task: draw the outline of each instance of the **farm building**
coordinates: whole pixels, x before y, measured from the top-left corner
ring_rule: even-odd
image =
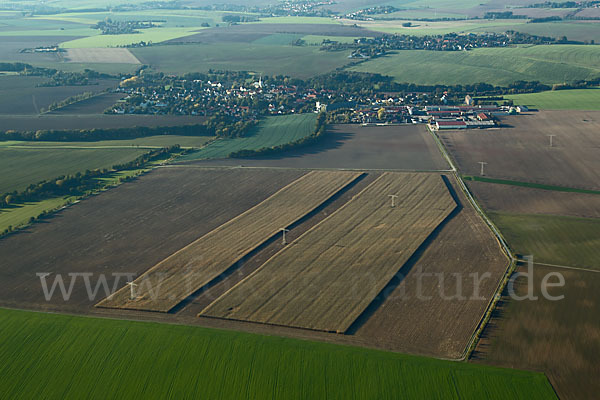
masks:
[[[464,121],[449,120],[443,121],[445,120],[438,120],[436,121],[435,122],[435,126],[437,130],[446,129],[466,129],[468,124]]]

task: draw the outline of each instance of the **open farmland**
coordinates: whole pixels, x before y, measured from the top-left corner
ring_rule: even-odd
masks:
[[[69,62],[80,63],[103,63],[140,64],[139,60],[126,48],[76,48],[72,49],[67,49],[64,56],[65,60]]]
[[[49,148],[60,149],[89,149],[106,148],[110,149],[119,148],[149,148],[166,147],[178,144],[184,148],[200,148],[207,142],[216,138],[209,136],[189,136],[167,135],[158,135],[156,136],[149,136],[130,139],[113,140],[91,141],[79,142],[75,141],[63,142],[39,141],[0,141],[0,148],[30,148],[45,149]]]
[[[533,214],[560,215],[587,218],[600,218],[600,195],[580,193],[572,193],[513,186],[474,181],[467,182],[469,188],[483,207],[487,210],[495,212],[505,212],[513,214]]]
[[[350,62],[348,58],[350,51],[330,52],[321,52],[317,46],[292,46],[288,44],[221,43],[208,43],[206,44],[188,44],[173,46],[156,46],[131,49],[132,53],[143,63],[158,71],[171,74],[182,74],[190,72],[206,72],[210,69],[219,70],[252,71],[270,75],[285,75],[302,79],[325,73],[344,66]]]
[[[50,301],[45,300],[36,272],[43,271],[52,272],[53,276],[64,275],[66,280],[69,272],[84,271],[94,273],[94,283],[101,274],[106,274],[109,284],[119,288],[125,284],[124,278],[113,274],[124,273],[135,277],[189,244],[264,200],[281,188],[303,175],[305,171],[279,170],[224,170],[185,168],[160,168],[111,190],[89,198],[62,211],[46,221],[35,224],[26,230],[0,240],[0,288],[0,303],[7,306],[87,312],[106,295],[102,290],[90,300],[81,279],[75,286],[68,302],[64,301],[57,291]],[[31,251],[32,242],[37,250]]]
[[[600,88],[594,88],[592,89],[585,89],[565,90],[549,91],[538,93],[511,95],[504,96],[504,98],[512,100],[517,105],[525,105],[529,107],[548,110],[600,110]]]
[[[0,76],[0,114],[4,114],[12,116],[17,115],[24,115],[39,114],[41,110],[46,108],[51,104],[85,92],[100,92],[108,88],[115,87],[119,81],[113,80],[100,80],[97,85],[77,86],[45,87],[36,87],[48,80],[42,77],[24,76]],[[7,127],[3,121],[0,125],[0,129],[12,129]]]
[[[100,168],[109,168],[115,165],[131,161],[148,150],[130,148],[108,149],[65,149],[43,148],[17,148],[0,146],[0,168],[2,175],[0,182],[0,195],[14,190],[21,191],[31,184],[63,175],[72,174]]]
[[[386,173],[338,211],[293,242],[271,259],[256,272],[203,311],[201,315],[250,321],[344,333],[438,225],[455,209],[456,204],[440,176]],[[398,207],[390,207],[387,194],[398,194]]]
[[[133,282],[138,285],[135,298],[130,298],[130,291],[127,286],[98,304],[102,307],[107,307],[167,312],[198,290],[225,272],[261,244],[278,233],[280,228],[289,226],[314,210],[331,197],[358,178],[362,174],[353,172],[336,172],[312,171],[282,189],[256,206],[212,231],[165,259]]]
[[[281,145],[301,139],[314,133],[316,125],[316,114],[310,113],[281,116],[274,116],[268,117],[259,123],[257,127],[243,137],[237,138],[222,138],[211,143],[201,150],[197,152],[185,156],[179,159],[179,161],[187,161],[211,158],[226,158],[233,152],[245,149],[250,150],[254,150]]]
[[[380,35],[382,33],[367,30],[357,27],[334,24],[306,24],[296,23],[278,24],[270,23],[268,18],[265,23],[249,24],[242,24],[224,27],[216,27],[203,30],[194,35],[172,40],[169,42],[198,43],[250,43],[255,41],[279,35],[295,35],[298,37],[302,37],[306,35],[319,35],[325,37],[371,37]],[[290,44],[292,40],[290,40],[281,44]]]
[[[502,118],[502,122],[510,127],[481,131],[477,130],[437,132],[462,173],[470,175],[480,175],[480,162],[487,162],[485,173],[486,177],[596,190],[600,189],[600,158],[597,153],[600,146],[600,137],[597,133],[600,128],[600,113],[592,111],[542,111],[537,113]],[[549,136],[554,134],[553,147],[549,147]]]
[[[412,170],[422,171],[431,170],[446,170],[450,168],[443,159],[432,137],[423,126],[408,125],[398,126],[371,126],[365,127],[358,125],[330,125],[326,135],[316,144],[270,156],[251,158],[201,161],[197,165],[212,166],[216,165],[227,166],[234,166],[242,164],[247,166],[303,168],[349,168],[372,169]]]
[[[433,235],[424,249],[420,249],[400,270],[396,276],[349,331],[360,342],[395,351],[421,354],[454,359],[463,359],[471,338],[509,265],[509,260],[501,249],[497,240],[483,220],[471,205],[453,177],[449,177],[452,191],[459,206],[456,215],[444,222]]]
[[[125,96],[121,93],[103,93],[87,99],[62,107],[51,112],[48,114],[55,115],[78,115],[76,116],[95,114],[103,114],[105,110],[114,105]]]
[[[594,218],[581,218],[562,216],[532,215],[522,214],[490,213],[490,217],[498,227],[513,250],[517,253],[523,255],[533,255],[535,262],[587,268],[600,270],[600,219]]]
[[[146,42],[161,43],[173,39],[191,35],[201,29],[200,27],[190,28],[183,28],[177,27],[171,28],[156,27],[141,30],[140,33],[109,35],[101,35],[96,31],[94,35],[60,43],[62,48],[70,49],[109,48],[134,44],[142,41]],[[130,62],[129,58],[126,63]]]
[[[50,130],[106,129],[117,128],[150,127],[167,127],[174,126],[195,125],[200,124],[204,121],[204,117],[197,116],[177,115],[142,115],[128,114],[124,115],[104,114],[74,114],[52,113],[35,117],[20,115],[0,115],[0,128],[3,132],[7,130],[26,131]]]
[[[505,292],[499,308],[484,331],[484,338],[478,345],[473,356],[475,362],[542,371],[547,375],[560,398],[566,400],[595,399],[600,391],[600,383],[597,378],[600,372],[598,362],[600,355],[600,323],[598,317],[600,310],[600,273],[581,271],[535,265],[531,275],[526,266],[519,267],[517,272],[527,275],[516,279],[515,289],[518,296],[527,296],[529,278],[534,288],[533,294],[538,300],[517,300],[512,298]],[[546,287],[550,296],[565,296],[561,300],[553,301],[543,296],[542,290],[544,277],[550,273],[563,275],[565,282],[565,287]],[[558,282],[558,277],[552,277],[548,282],[552,284]]]
[[[597,21],[591,20],[571,20],[541,23],[519,23],[514,20],[508,21],[502,26],[485,26],[474,30],[474,32],[505,32],[508,30],[512,30],[539,36],[545,36],[559,38],[566,36],[570,40],[585,42],[595,41],[596,43],[600,43],[600,32],[597,27]],[[597,9],[587,9],[597,11]]]
[[[44,397],[68,399],[95,398],[136,398],[141,396],[146,399],[215,398],[239,399],[255,398],[284,400],[339,398],[356,400],[395,399],[399,393],[415,398],[434,398],[491,399],[548,400],[556,398],[545,376],[538,373],[444,361],[351,347],[195,327],[67,316],[7,310],[0,310],[0,333],[4,339],[0,351],[0,372],[4,378],[0,383],[0,391],[10,398],[35,398]]]
[[[533,46],[498,48],[483,48],[465,52],[434,52],[422,50],[414,50],[398,51],[394,54],[381,57],[361,63],[349,69],[356,71],[378,73],[393,76],[396,81],[430,85],[437,84],[472,84],[482,82],[498,85],[506,85],[519,80],[538,81],[548,84],[595,78],[600,72],[600,46],[554,45],[550,46]]]

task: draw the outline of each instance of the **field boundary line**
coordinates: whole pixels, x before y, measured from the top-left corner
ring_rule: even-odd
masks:
[[[312,171],[316,170],[325,171],[355,171],[359,172],[363,171],[372,172],[387,172],[410,173],[450,173],[454,170],[426,170],[404,169],[385,169],[363,168],[330,168],[308,167],[293,167],[261,166],[228,165],[198,165],[194,163],[197,161],[184,161],[180,162],[162,165],[161,168],[186,168],[209,169],[266,169],[271,170],[275,169],[282,170],[301,170]],[[211,159],[214,160],[228,160],[226,159]]]
[[[501,294],[515,269],[518,261],[498,229],[485,213],[470,192],[461,177],[455,165],[440,139],[428,124],[428,130],[432,135],[440,150],[449,163],[453,171],[453,174],[458,184],[472,206],[481,217],[496,238],[509,262],[507,267],[491,298],[485,311],[471,337],[462,355],[457,361],[467,361],[474,350],[496,306],[501,297]]]
[[[166,146],[139,145],[133,146],[59,146],[38,146],[16,145],[8,145],[6,146],[0,146],[0,148],[4,148],[31,149],[69,149],[161,149]],[[192,149],[195,147],[179,147],[185,149]]]
[[[575,267],[571,266],[559,265],[547,263],[538,262],[534,262],[533,265],[539,265],[549,267],[572,270],[577,271],[589,272],[596,273],[600,273],[600,270],[596,270],[587,268]],[[517,260],[520,262],[524,262],[526,260]]]
[[[600,195],[600,191],[591,189],[587,189],[565,186],[546,184],[539,184],[534,182],[520,181],[508,179],[496,178],[490,178],[468,175],[461,175],[464,180],[492,184],[520,187],[531,189],[562,192],[567,193],[572,193],[596,195]]]

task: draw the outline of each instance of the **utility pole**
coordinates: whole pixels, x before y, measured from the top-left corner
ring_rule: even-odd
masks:
[[[130,287],[130,298],[131,300],[135,300],[137,297],[135,291],[135,287],[139,286],[133,282],[127,282],[127,286],[128,284]]]
[[[550,147],[553,147],[553,141],[554,137],[555,137],[557,136],[552,134],[550,135],[546,135],[549,137],[550,143]]]
[[[487,162],[479,162],[477,163],[481,165],[480,175],[483,176],[485,175],[484,170],[484,166],[488,164]]]
[[[287,245],[288,244],[286,240],[286,232],[289,232],[289,230],[285,228],[281,228],[280,231],[281,231],[283,235],[282,242],[283,245]]]
[[[399,198],[398,197],[398,195],[388,195],[391,199],[391,206],[393,209],[396,205],[395,204],[395,199]]]

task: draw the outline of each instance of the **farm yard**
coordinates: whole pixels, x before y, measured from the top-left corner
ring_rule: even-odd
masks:
[[[561,399],[594,399],[600,389],[597,378],[598,370],[600,324],[597,317],[600,303],[598,288],[600,284],[600,274],[595,272],[579,271],[538,265],[534,265],[532,276],[526,275],[517,279],[515,286],[517,295],[526,296],[528,289],[528,279],[532,279],[536,301],[528,300],[516,301],[504,294],[502,302],[484,332],[483,339],[476,348],[473,359],[477,363],[500,365],[508,367],[544,371]],[[543,278],[550,273],[559,273],[564,277],[566,285],[562,287],[552,287],[546,288],[552,296],[565,296],[561,301],[554,301],[544,298],[540,292]],[[516,271],[525,274],[531,273],[524,264]],[[553,278],[548,282],[557,283],[557,278]]]
[[[249,210],[212,231],[165,259],[134,281],[137,286],[135,298],[130,298],[130,288],[122,289],[109,298],[102,301],[98,306],[142,310],[168,312],[188,297],[218,277],[271,237],[278,233],[280,228],[286,228],[310,213],[331,197],[358,178],[361,174],[352,172],[339,172],[313,171],[300,178]]]
[[[485,162],[485,177],[595,190],[600,189],[600,159],[597,154],[600,141],[596,133],[600,127],[600,113],[592,111],[540,111],[533,114],[502,118],[502,123],[508,127],[485,131],[451,131],[438,133],[461,172],[470,175],[480,175],[480,162]],[[550,146],[548,135],[555,135],[552,148]]]
[[[310,168],[350,168],[404,170],[424,171],[431,170],[448,170],[448,166],[441,156],[432,137],[424,127],[411,125],[378,127],[374,126],[365,127],[358,125],[330,125],[325,137],[317,144],[286,152],[273,156],[237,159],[200,161],[196,165],[209,166],[236,166],[242,164],[246,166],[263,167]],[[210,146],[197,154],[203,154],[209,150]],[[196,156],[192,154],[189,158]]]
[[[187,326],[112,320],[5,310],[0,310],[0,331],[4,344],[0,350],[0,372],[4,378],[0,384],[0,390],[10,398],[43,396],[76,399],[84,397],[127,398],[142,396],[147,399],[210,398],[244,399],[249,398],[276,399],[328,398],[365,399],[394,399],[399,392],[414,398],[445,398],[456,396],[465,399],[512,399],[543,400],[556,398],[545,376],[537,372],[529,372],[423,358],[351,347]],[[128,385],[116,385],[121,380],[128,381]]]
[[[201,315],[336,332],[345,332],[432,232],[457,206],[440,176],[432,175],[410,175],[385,173],[343,207],[292,243],[268,261],[258,270],[204,310]],[[398,194],[397,207],[390,207],[387,194]]]
[[[232,153],[241,150],[256,150],[281,145],[301,139],[314,133],[316,126],[316,114],[311,113],[280,116],[274,116],[268,117],[261,121],[257,127],[243,137],[233,138],[221,138],[211,143],[199,151],[182,157],[178,161],[188,161],[213,158],[226,158]]]

